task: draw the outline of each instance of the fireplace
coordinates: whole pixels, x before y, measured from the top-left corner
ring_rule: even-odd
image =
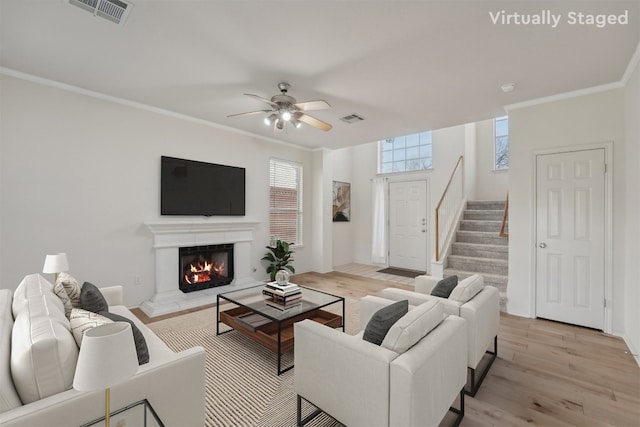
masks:
[[[186,293],[230,284],[234,278],[234,244],[217,244],[213,245],[186,247],[179,247],[179,289]]]
[[[153,249],[155,260],[155,292],[149,300],[142,303],[140,307],[143,312],[150,317],[154,317],[216,303],[218,294],[260,285],[253,277],[255,256],[252,252],[255,231],[261,223],[243,218],[230,220],[202,217],[204,218],[192,218],[147,220],[143,223],[153,235]],[[227,268],[233,268],[233,275],[227,270],[227,276],[233,276],[231,283],[195,292],[182,292],[179,287],[182,274],[179,252],[180,247],[186,247],[223,244],[233,244],[233,261],[228,261]]]

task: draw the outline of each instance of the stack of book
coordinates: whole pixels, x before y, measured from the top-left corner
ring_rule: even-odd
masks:
[[[301,290],[299,286],[291,283],[283,286],[278,284],[277,282],[268,282],[263,289],[263,293],[271,302],[283,307],[288,307],[300,303],[302,296]]]

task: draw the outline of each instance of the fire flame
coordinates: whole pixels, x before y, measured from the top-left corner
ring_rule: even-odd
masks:
[[[221,262],[220,264],[210,263],[207,260],[202,263],[190,264],[189,271],[184,277],[185,282],[192,284],[210,281],[212,277],[217,278],[221,278],[224,272],[225,263]]]

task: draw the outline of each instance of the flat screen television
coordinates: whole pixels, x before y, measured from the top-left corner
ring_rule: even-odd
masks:
[[[245,216],[245,172],[244,168],[162,156],[161,161],[161,215]]]

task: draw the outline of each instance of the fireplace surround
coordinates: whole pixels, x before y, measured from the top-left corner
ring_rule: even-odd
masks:
[[[215,303],[217,294],[253,286],[259,283],[252,275],[254,271],[254,265],[259,262],[259,258],[253,259],[251,252],[254,231],[259,225],[259,221],[239,220],[227,221],[216,218],[198,218],[196,219],[165,219],[144,221],[144,225],[153,234],[153,249],[155,260],[155,292],[151,299],[141,304],[140,309],[151,317]],[[210,245],[226,245],[233,244],[233,277],[231,283],[186,293],[179,289],[180,264],[179,249],[183,247],[196,247]]]

